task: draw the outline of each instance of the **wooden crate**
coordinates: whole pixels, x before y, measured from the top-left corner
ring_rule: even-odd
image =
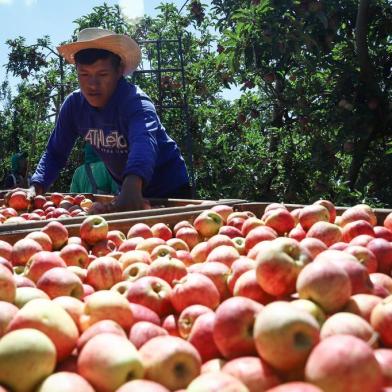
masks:
[[[250,211],[254,213],[257,217],[261,218],[267,206],[273,202],[246,202],[244,203],[238,203],[233,206],[236,211]],[[386,216],[392,212],[392,209],[379,209],[375,208],[377,209],[373,209],[377,218],[377,224],[382,225]],[[290,211],[295,209],[304,207],[306,205],[296,204],[284,204]],[[351,207],[340,206],[335,206],[338,217],[346,210]]]
[[[216,201],[211,201],[207,203],[206,201],[195,200],[197,203],[193,204],[194,200],[183,199],[154,199],[159,201],[165,207],[145,210],[104,214],[100,214],[109,223],[110,229],[119,229],[126,232],[132,224],[140,222],[145,222],[151,225],[158,222],[163,222],[169,224],[174,224],[183,219],[193,219],[202,211],[211,208],[211,206],[219,204],[233,205],[239,202],[244,202],[244,200],[232,199],[223,199]],[[42,221],[29,221],[21,223],[5,224],[0,225],[0,239],[13,243],[30,232],[36,231],[44,227],[51,220],[44,220]],[[70,232],[70,235],[79,235],[79,231],[80,225],[86,217],[82,216],[78,217],[55,219],[64,224]]]

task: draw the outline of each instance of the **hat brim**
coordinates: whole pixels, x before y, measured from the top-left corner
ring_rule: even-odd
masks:
[[[110,35],[91,40],[79,41],[59,46],[57,49],[60,55],[63,56],[68,63],[75,64],[75,60],[74,55],[81,50],[86,49],[103,49],[114,53],[120,57],[124,66],[124,70],[123,74],[126,75],[135,71],[140,63],[141,59],[141,51],[139,45],[131,38],[125,35]]]

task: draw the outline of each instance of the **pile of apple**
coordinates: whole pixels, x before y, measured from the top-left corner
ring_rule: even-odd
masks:
[[[290,212],[283,204],[270,203],[259,218],[249,211],[240,212],[227,205],[215,205],[199,214],[193,222],[180,221],[172,228],[162,222],[149,226],[144,223],[133,224],[126,233],[109,229],[105,219],[98,215],[86,217],[80,227],[80,237],[69,237],[66,227],[61,222],[51,221],[42,229],[28,234],[12,245],[0,240],[0,391],[32,392],[132,392],[186,391],[191,392],[354,392],[392,392],[392,212],[380,226],[371,207],[362,204],[349,208],[338,217],[333,202],[321,200]]]
[[[26,192],[22,190],[16,190],[10,194],[3,206],[0,206],[0,223],[22,223],[28,221],[36,221],[54,219],[66,218],[86,215],[89,208],[93,205],[93,201],[82,194],[74,196],[68,195],[64,195],[56,191],[48,196],[40,195],[35,196],[33,200],[29,200]]]

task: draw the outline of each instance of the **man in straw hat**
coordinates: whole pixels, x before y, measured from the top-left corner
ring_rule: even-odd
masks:
[[[70,63],[75,64],[80,88],[67,97],[61,108],[58,120],[31,181],[33,185],[30,189],[30,193],[43,193],[56,179],[60,171],[65,165],[77,137],[81,136],[90,144],[105,164],[111,175],[120,186],[121,190],[112,207],[114,211],[143,209],[143,197],[156,197],[189,198],[191,194],[188,176],[184,160],[175,142],[168,136],[157,115],[154,105],[141,89],[127,81],[124,76],[135,71],[141,60],[141,51],[136,42],[128,36],[117,34],[101,28],[87,28],[79,32],[77,41],[57,47],[59,53]]]

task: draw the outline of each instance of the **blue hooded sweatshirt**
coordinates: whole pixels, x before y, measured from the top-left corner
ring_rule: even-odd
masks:
[[[133,174],[142,178],[144,186],[143,193],[145,197],[168,197],[173,192],[189,183],[188,176],[184,160],[177,145],[167,134],[158,117],[154,106],[150,99],[141,89],[121,78],[114,93],[105,107],[101,109],[94,108],[87,101],[79,89],[72,93],[65,100],[61,108],[58,120],[49,140],[45,151],[30,182],[42,185],[46,189],[54,182],[65,165],[76,140],[79,135],[92,145],[95,151],[105,164],[108,170],[117,183],[121,185],[126,175]]]

